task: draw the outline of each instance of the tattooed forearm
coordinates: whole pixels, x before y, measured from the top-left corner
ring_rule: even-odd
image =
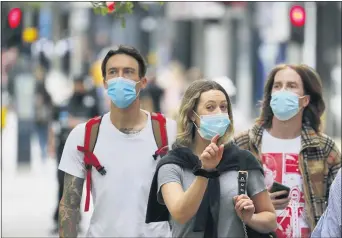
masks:
[[[73,238],[77,237],[78,224],[80,217],[80,204],[82,195],[84,179],[78,178],[66,173],[64,179],[64,185],[63,196],[60,202],[59,211],[59,233],[60,237],[73,237]]]
[[[137,130],[133,128],[122,128],[121,127],[120,132],[127,134],[136,134],[140,132],[140,130]]]

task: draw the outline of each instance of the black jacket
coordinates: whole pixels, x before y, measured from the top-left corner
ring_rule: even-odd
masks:
[[[200,161],[196,155],[194,155],[190,149],[184,147],[176,146],[176,148],[172,150],[159,161],[152,182],[149,197],[145,222],[147,223],[165,221],[169,221],[169,212],[166,206],[158,203],[157,199],[158,183],[157,179],[160,167],[166,164],[175,164],[185,169],[193,170],[199,166],[200,166]],[[219,178],[209,179],[208,186],[198,211],[197,212],[195,221],[194,232],[204,231],[204,237],[217,238],[217,230],[220,205],[220,187]],[[240,149],[235,144],[231,143],[226,145],[224,150],[223,157],[217,168],[220,173],[228,171],[249,170],[260,170],[263,174],[263,170],[260,164],[257,160],[249,151]]]

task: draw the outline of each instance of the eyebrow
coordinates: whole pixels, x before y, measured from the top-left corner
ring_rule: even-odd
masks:
[[[215,103],[217,102],[213,100],[209,100],[209,101],[206,102],[208,103]],[[219,103],[229,103],[225,100],[223,100]]]
[[[130,69],[129,70],[135,71],[135,69],[131,67],[123,67],[124,70]],[[107,71],[119,69],[116,67],[110,67]]]
[[[288,81],[284,83],[288,84],[297,84],[297,82],[293,81]],[[282,84],[282,82],[281,82],[277,81],[279,82],[274,82],[274,84]]]

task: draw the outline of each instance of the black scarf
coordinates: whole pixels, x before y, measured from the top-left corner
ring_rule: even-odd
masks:
[[[176,146],[176,148],[172,150],[159,161],[152,182],[149,197],[145,222],[147,223],[165,221],[169,221],[169,212],[166,206],[159,204],[157,200],[158,182],[157,180],[159,168],[166,164],[175,164],[185,169],[192,170],[200,165],[200,161],[198,157],[192,153],[190,149],[184,147]],[[217,238],[218,236],[217,232],[220,207],[220,187],[219,178],[212,179],[209,179],[208,186],[196,215],[193,231],[196,232],[204,232],[204,238]],[[231,143],[225,146],[223,157],[217,168],[220,173],[228,171],[249,170],[260,170],[263,174],[263,170],[260,164],[257,160],[249,151],[240,149],[234,144]]]

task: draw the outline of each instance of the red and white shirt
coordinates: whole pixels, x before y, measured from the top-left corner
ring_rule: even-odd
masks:
[[[298,157],[301,146],[301,136],[293,139],[279,139],[274,137],[264,130],[261,149],[263,166],[265,174],[265,184],[269,189],[275,181],[291,188],[290,193],[291,200],[287,208],[285,210],[276,210],[278,227],[276,231],[278,238],[290,238],[309,237],[309,227],[305,219],[304,200],[302,176],[299,170]]]

